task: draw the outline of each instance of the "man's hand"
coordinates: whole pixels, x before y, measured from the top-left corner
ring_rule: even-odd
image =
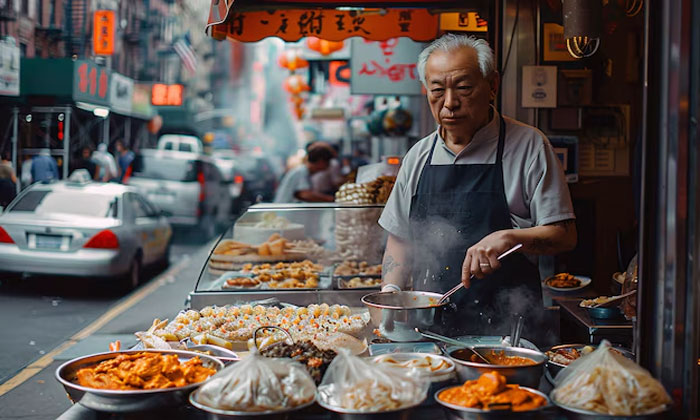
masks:
[[[467,289],[470,285],[470,278],[472,274],[480,279],[492,273],[500,267],[498,256],[516,244],[512,243],[506,230],[494,232],[488,235],[476,244],[468,249],[462,267],[462,281]]]
[[[545,225],[522,229],[512,229],[497,231],[488,235],[467,250],[462,269],[462,281],[467,288],[470,284],[471,274],[480,279],[492,273],[500,267],[500,263],[497,258],[504,252],[518,244],[523,244],[522,252],[535,255],[553,255],[558,253],[572,250],[575,246],[577,241],[577,234],[575,220],[571,219]]]

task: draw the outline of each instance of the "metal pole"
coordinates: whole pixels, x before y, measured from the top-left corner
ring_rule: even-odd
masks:
[[[69,174],[70,158],[70,132],[71,116],[72,110],[70,107],[66,107],[64,114],[64,133],[63,158],[64,162],[63,169],[63,178],[67,179]]]
[[[12,164],[15,172],[17,176],[17,182],[15,183],[16,193],[19,194],[21,187],[21,177],[19,172],[18,159],[18,117],[19,111],[16,107],[12,109]]]
[[[102,143],[106,144],[107,145],[109,144],[110,126],[110,117],[109,115],[104,118],[103,124]]]
[[[131,129],[132,121],[130,117],[125,118],[124,129],[124,134],[123,143],[125,146],[129,146],[131,142]]]

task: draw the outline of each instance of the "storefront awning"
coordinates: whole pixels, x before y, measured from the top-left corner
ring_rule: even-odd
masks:
[[[316,37],[331,41],[338,41],[357,36],[370,40],[381,41],[398,37],[407,37],[417,41],[431,41],[437,37],[439,30],[439,14],[434,11],[455,10],[484,10],[486,1],[459,2],[451,1],[386,0],[381,2],[354,0],[340,2],[332,1],[322,2],[310,0],[267,0],[263,1],[229,0],[212,0],[207,30],[212,37],[219,40],[229,38],[245,42],[254,42],[269,37],[278,37],[289,42],[294,42],[304,37]]]

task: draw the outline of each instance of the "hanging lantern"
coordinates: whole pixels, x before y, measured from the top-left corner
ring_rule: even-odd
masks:
[[[162,127],[163,123],[163,118],[159,115],[155,115],[152,119],[148,121],[147,126],[147,130],[152,134],[157,134]]]
[[[303,106],[299,105],[294,107],[295,116],[300,120],[303,118],[305,112],[305,108]]]
[[[294,103],[293,104],[298,106],[304,103],[304,99],[301,96],[297,95],[290,95],[290,102]]]
[[[310,89],[309,85],[305,81],[301,75],[293,74],[288,77],[285,81],[283,86],[286,91],[290,93],[298,95],[302,92],[309,91]]]
[[[336,51],[341,50],[344,46],[344,42],[342,41],[337,42],[324,40],[317,38],[313,37],[309,37],[306,42],[309,49],[316,51],[323,55],[329,55]]]
[[[600,0],[563,0],[562,14],[563,16],[564,36],[566,40],[567,49],[572,56],[579,59],[592,56],[598,49],[600,42],[600,38],[602,14],[602,5]]]
[[[293,49],[284,51],[279,57],[278,60],[278,64],[282,67],[292,71],[299,69],[308,67],[309,65],[308,61],[302,58],[300,54],[299,50]]]

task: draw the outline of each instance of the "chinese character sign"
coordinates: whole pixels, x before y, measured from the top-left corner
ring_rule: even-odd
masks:
[[[161,84],[157,83],[152,86],[152,104],[156,106],[180,106],[183,104],[184,88],[182,84]]]
[[[76,64],[74,75],[73,97],[76,101],[80,101],[98,105],[109,105],[109,84],[111,77],[111,70],[97,65],[93,62],[78,60]]]
[[[106,10],[99,10],[94,12],[93,21],[93,47],[95,55],[111,55],[114,53],[115,29],[115,15],[114,11]]]
[[[419,41],[428,41],[434,39],[438,32],[438,16],[423,9],[388,9],[386,13],[325,9],[280,9],[267,11],[230,11],[225,21],[220,23],[210,21],[212,36],[217,39],[230,38],[245,42],[258,41],[266,37],[275,36],[291,43],[305,37],[315,37],[329,41],[339,41],[352,37],[361,37],[373,40],[385,40],[395,37],[407,37]]]
[[[387,95],[421,95],[421,87],[416,64],[419,53],[424,48],[424,44],[415,42],[407,38],[394,38],[384,41],[370,41],[362,39],[352,39],[351,70],[351,93],[356,94]]]

